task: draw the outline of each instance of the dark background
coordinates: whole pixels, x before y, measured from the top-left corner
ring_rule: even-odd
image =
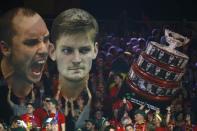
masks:
[[[106,19],[108,20],[117,19],[122,12],[126,11],[129,18],[129,19],[136,20],[141,20],[145,17],[150,19],[151,20],[162,20],[181,21],[179,20],[197,21],[197,14],[196,16],[197,8],[195,2],[195,0],[186,0],[182,1],[178,0],[0,0],[0,12],[2,13],[11,8],[19,6],[24,6],[32,8],[37,11],[42,15],[45,17],[52,17],[52,18],[58,14],[62,11],[69,8],[76,7],[82,8],[85,9],[94,15],[97,19],[101,20]]]

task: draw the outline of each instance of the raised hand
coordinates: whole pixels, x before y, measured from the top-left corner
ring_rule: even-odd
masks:
[[[169,114],[171,111],[171,107],[169,105],[166,109]]]
[[[156,110],[156,114],[159,114],[160,113],[160,109],[158,107]]]

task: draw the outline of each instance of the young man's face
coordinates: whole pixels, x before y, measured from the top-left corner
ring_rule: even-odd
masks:
[[[52,111],[50,110],[52,110],[56,109],[56,105],[54,103],[50,102],[49,101],[48,110]]]
[[[12,41],[10,48],[11,53],[9,58],[10,64],[14,67],[15,75],[31,83],[33,83],[37,82],[41,79],[43,68],[44,70],[44,65],[46,62],[48,54],[49,38],[49,33],[45,23],[39,15],[29,16],[27,17],[20,14],[18,14],[13,20],[14,29],[16,30],[16,34],[13,36]]]
[[[33,114],[34,108],[31,104],[30,104],[28,104],[27,107],[27,113],[31,114],[32,112]]]
[[[85,125],[87,131],[91,131],[93,129],[94,125],[90,122],[86,122]]]
[[[114,78],[115,84],[119,84],[123,81],[122,80],[119,76],[115,76]]]
[[[134,118],[135,116],[135,121],[137,121],[137,122],[144,119],[142,115],[138,113],[139,114],[135,114],[135,115]]]
[[[43,107],[47,109],[48,111],[49,107],[49,104],[51,100],[51,98],[48,98],[48,97],[44,99],[43,102]]]
[[[56,48],[54,52],[52,54],[52,59],[57,61],[57,64],[58,70],[60,74],[63,78],[68,80],[71,81],[79,81],[83,79],[88,75],[92,65],[92,60],[96,58],[98,50],[97,48],[97,44],[93,43],[93,42],[90,37],[90,34],[86,33],[77,33],[79,34],[71,35],[64,35],[60,36],[58,40],[56,42]]]
[[[133,130],[132,126],[127,126],[125,130],[128,131],[133,131]]]

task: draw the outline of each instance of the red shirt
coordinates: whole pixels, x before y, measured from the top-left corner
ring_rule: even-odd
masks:
[[[21,118],[27,125],[27,127],[30,123],[33,127],[41,127],[41,123],[39,119],[39,118],[34,115],[32,116],[26,113],[27,114],[23,114],[21,117]]]
[[[47,111],[43,108],[37,108],[34,112],[34,116],[36,116],[39,120],[42,124],[44,120],[48,115]]]

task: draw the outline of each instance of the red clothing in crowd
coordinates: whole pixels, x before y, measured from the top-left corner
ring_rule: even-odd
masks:
[[[34,112],[34,116],[36,116],[39,120],[41,123],[42,124],[44,120],[48,115],[47,111],[43,108],[37,108]]]
[[[27,125],[28,126],[32,125],[30,126],[32,127],[41,127],[41,123],[39,119],[39,118],[34,115],[33,116],[28,114],[23,114],[21,117],[21,118]]]
[[[197,131],[197,126],[196,124],[193,128],[193,131]]]
[[[64,114],[58,111],[55,115],[55,113],[50,113],[49,116],[51,118],[53,118],[57,120],[58,124],[58,130],[61,131],[61,124],[64,124],[65,122],[65,118]],[[57,115],[57,119],[55,118]]]
[[[118,100],[113,104],[113,108],[112,106],[113,110],[116,109],[121,109],[119,108],[123,107],[124,103],[123,104],[123,100]],[[132,103],[130,101],[126,100],[126,107],[127,111],[130,111],[133,107]]]
[[[156,126],[155,131],[168,131],[168,129],[164,127],[157,127]]]
[[[134,126],[134,130],[137,131],[146,131],[147,130],[146,127],[147,129],[146,123],[142,123],[140,124],[136,123]]]
[[[116,131],[125,131],[125,129],[121,126],[116,126]]]
[[[120,89],[120,88],[116,86],[118,85],[114,85],[110,90],[110,96],[113,97],[117,96],[118,93]]]
[[[109,123],[114,126],[120,126],[121,125],[119,121],[117,119],[113,118],[114,119],[109,120]]]
[[[125,131],[120,122],[116,119],[112,119],[108,121],[110,122],[109,123],[114,126],[116,127],[116,131]]]

